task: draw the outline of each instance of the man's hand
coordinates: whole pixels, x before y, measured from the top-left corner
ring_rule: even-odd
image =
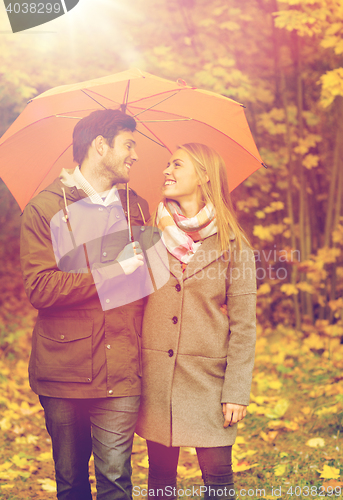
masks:
[[[116,260],[121,266],[125,274],[128,275],[132,274],[139,267],[144,266],[144,258],[142,253],[142,249],[137,241],[135,241],[126,245],[122,251],[121,251]]]
[[[222,405],[222,409],[225,420],[224,423],[224,428],[228,428],[226,427],[233,425],[244,418],[245,417],[247,412],[246,407],[247,406],[229,403],[223,403]]]

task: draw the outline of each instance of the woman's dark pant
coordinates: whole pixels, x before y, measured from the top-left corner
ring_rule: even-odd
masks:
[[[232,450],[231,446],[207,448],[196,448],[198,460],[204,482],[204,486],[194,486],[198,494],[204,494],[204,498],[209,500],[230,499],[235,499],[231,454]],[[180,447],[167,447],[151,441],[147,441],[149,460],[149,474],[148,481],[149,499],[173,499],[177,498],[177,469]],[[191,497],[194,497],[193,490]]]

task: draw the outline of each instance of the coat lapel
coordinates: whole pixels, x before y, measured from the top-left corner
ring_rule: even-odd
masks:
[[[205,239],[199,249],[198,249],[189,263],[183,275],[183,279],[185,280],[189,278],[195,274],[199,272],[213,262],[220,258],[223,253],[224,252],[218,249],[217,240],[217,235],[215,234]]]

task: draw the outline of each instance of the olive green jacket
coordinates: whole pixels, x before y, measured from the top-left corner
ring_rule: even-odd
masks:
[[[92,275],[88,272],[63,272],[57,265],[52,243],[50,224],[51,219],[68,205],[85,198],[85,193],[75,187],[69,186],[56,179],[53,183],[28,203],[22,215],[21,244],[21,260],[25,289],[31,303],[39,311],[32,339],[32,350],[29,366],[29,380],[33,391],[40,395],[65,398],[93,398],[140,395],[141,387],[140,341],[143,307],[143,299],[113,309],[103,310]],[[148,219],[149,215],[147,202],[130,191],[131,221],[133,225],[144,225],[138,203]],[[107,259],[111,259],[112,247],[106,248],[100,246],[99,263],[105,259],[102,255],[108,254]],[[120,218],[124,218],[123,209]],[[62,188],[65,192],[65,200]]]

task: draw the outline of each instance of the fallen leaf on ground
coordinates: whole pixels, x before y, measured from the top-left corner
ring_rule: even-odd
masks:
[[[283,476],[285,474],[286,470],[286,465],[284,464],[279,464],[274,467],[274,475],[277,476]]]
[[[322,472],[321,470],[317,470],[317,472],[321,473],[320,477],[326,479],[338,479],[340,476],[340,469],[324,464]]]
[[[42,490],[49,492],[56,492],[56,482],[48,478],[47,479],[39,480],[38,481],[41,485]]]
[[[324,447],[325,445],[325,441],[323,438],[317,437],[319,438],[313,438],[309,439],[306,443],[307,446],[315,448],[316,447]]]

